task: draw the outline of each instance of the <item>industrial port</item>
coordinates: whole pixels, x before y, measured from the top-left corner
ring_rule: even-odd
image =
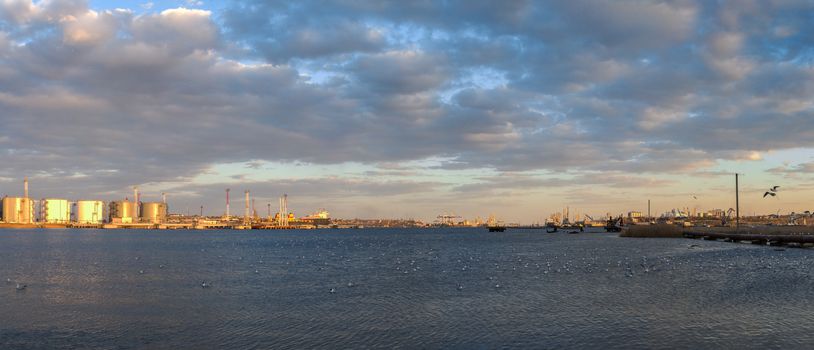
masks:
[[[143,201],[138,186],[133,186],[132,201],[127,195],[123,199],[106,202],[96,199],[82,199],[74,201],[62,198],[48,198],[34,199],[29,196],[29,183],[27,177],[23,181],[23,197],[4,196],[0,208],[0,228],[83,228],[116,229],[287,229],[397,227],[404,228],[435,227],[544,228],[553,233],[558,229],[576,230],[593,227],[619,226],[665,224],[686,227],[732,227],[737,225],[736,218],[744,225],[755,226],[767,225],[778,226],[814,226],[814,212],[764,215],[737,216],[736,209],[712,209],[704,211],[697,208],[675,208],[654,217],[650,212],[650,201],[647,202],[647,211],[630,211],[625,214],[613,215],[609,213],[596,217],[564,207],[562,211],[551,214],[540,223],[525,225],[514,223],[505,223],[491,215],[485,221],[480,217],[465,219],[458,215],[449,213],[439,214],[434,222],[427,223],[413,219],[332,219],[327,210],[321,209],[315,213],[299,218],[288,208],[288,194],[279,197],[278,207],[273,210],[271,203],[267,203],[265,216],[259,215],[250,191],[245,189],[242,202],[243,210],[238,216],[231,213],[230,189],[225,189],[225,210],[222,216],[204,216],[203,207],[198,215],[170,213],[166,194],[162,192],[160,201]]]
[[[336,227],[346,227],[331,223],[330,213],[323,209],[313,214],[298,218],[288,210],[288,196],[284,194],[279,199],[279,210],[272,213],[271,203],[267,205],[268,215],[264,217],[259,216],[249,190],[245,190],[244,215],[231,215],[230,210],[230,189],[226,189],[226,210],[223,216],[204,216],[202,210],[200,215],[190,215],[170,214],[166,194],[162,192],[161,201],[142,201],[138,187],[133,187],[132,200],[127,196],[122,200],[108,201],[83,199],[74,201],[61,198],[50,198],[34,199],[29,196],[29,183],[26,177],[23,182],[23,197],[2,197],[0,228],[85,228],[108,229],[303,229]]]

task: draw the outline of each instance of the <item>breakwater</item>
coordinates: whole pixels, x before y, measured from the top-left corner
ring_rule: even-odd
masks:
[[[799,244],[807,246],[814,245],[814,234],[802,233],[795,234],[747,233],[732,232],[732,233],[723,232],[697,231],[688,230],[683,233],[684,237],[696,239],[713,240],[722,240],[730,242],[740,242],[747,241],[754,244],[773,245]]]

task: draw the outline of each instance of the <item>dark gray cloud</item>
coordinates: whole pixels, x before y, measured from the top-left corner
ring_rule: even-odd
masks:
[[[768,172],[788,176],[809,175],[814,173],[814,162],[807,162],[791,165],[791,164],[778,167],[774,167],[767,170]]]
[[[439,157],[443,169],[491,168],[500,171],[544,171],[573,173],[572,184],[589,183],[598,171],[610,172],[608,186],[647,185],[637,174],[675,173],[709,175],[718,160],[750,159],[756,152],[814,147],[814,122],[811,17],[814,7],[809,1],[750,2],[660,1],[572,1],[551,3],[528,1],[370,1],[233,2],[220,12],[178,9],[138,15],[129,10],[91,9],[85,1],[4,1],[0,1],[0,168],[0,179],[37,175],[46,189],[52,178],[89,188],[89,193],[111,193],[139,183],[184,183],[209,170],[213,164],[255,161],[298,161],[317,164],[404,162]],[[420,169],[382,170],[366,174],[399,177],[419,176]],[[505,187],[547,184],[514,177]],[[366,194],[363,187],[343,186]]]

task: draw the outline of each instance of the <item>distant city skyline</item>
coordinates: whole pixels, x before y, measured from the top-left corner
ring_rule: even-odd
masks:
[[[224,189],[232,188],[233,212],[242,211],[242,190],[250,190],[260,209],[287,192],[291,209],[301,216],[325,207],[334,217],[434,219],[438,214],[453,213],[468,218],[495,216],[507,222],[538,222],[564,207],[592,215],[646,211],[649,198],[654,216],[674,208],[723,209],[734,207],[734,173],[741,173],[741,214],[814,211],[814,54],[812,2],[605,1],[436,1],[236,2],[182,1],[0,1],[0,195],[21,196],[23,176],[30,178],[32,198],[119,200],[132,195],[132,186],[140,187],[144,200],[159,201],[166,191],[171,212],[225,213]],[[763,198],[765,190],[780,185],[778,196]]]

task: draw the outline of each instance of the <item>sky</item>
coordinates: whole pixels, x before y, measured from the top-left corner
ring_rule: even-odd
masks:
[[[814,210],[814,1],[655,1],[633,0],[605,1],[251,1],[0,1],[0,194],[22,196],[22,178],[28,176],[34,198],[122,200],[138,185],[145,200],[157,200],[166,191],[172,212],[224,214],[224,189],[232,188],[233,207],[242,208],[242,191],[250,190],[260,214],[284,192],[297,216],[325,208],[335,217],[432,219],[444,213],[471,218],[493,215],[507,222],[536,223],[564,207],[594,216],[646,209],[650,199],[654,215],[673,208],[724,209],[734,206],[734,173],[741,173],[741,212],[749,214]],[[761,197],[773,185],[781,185],[778,197]]]

